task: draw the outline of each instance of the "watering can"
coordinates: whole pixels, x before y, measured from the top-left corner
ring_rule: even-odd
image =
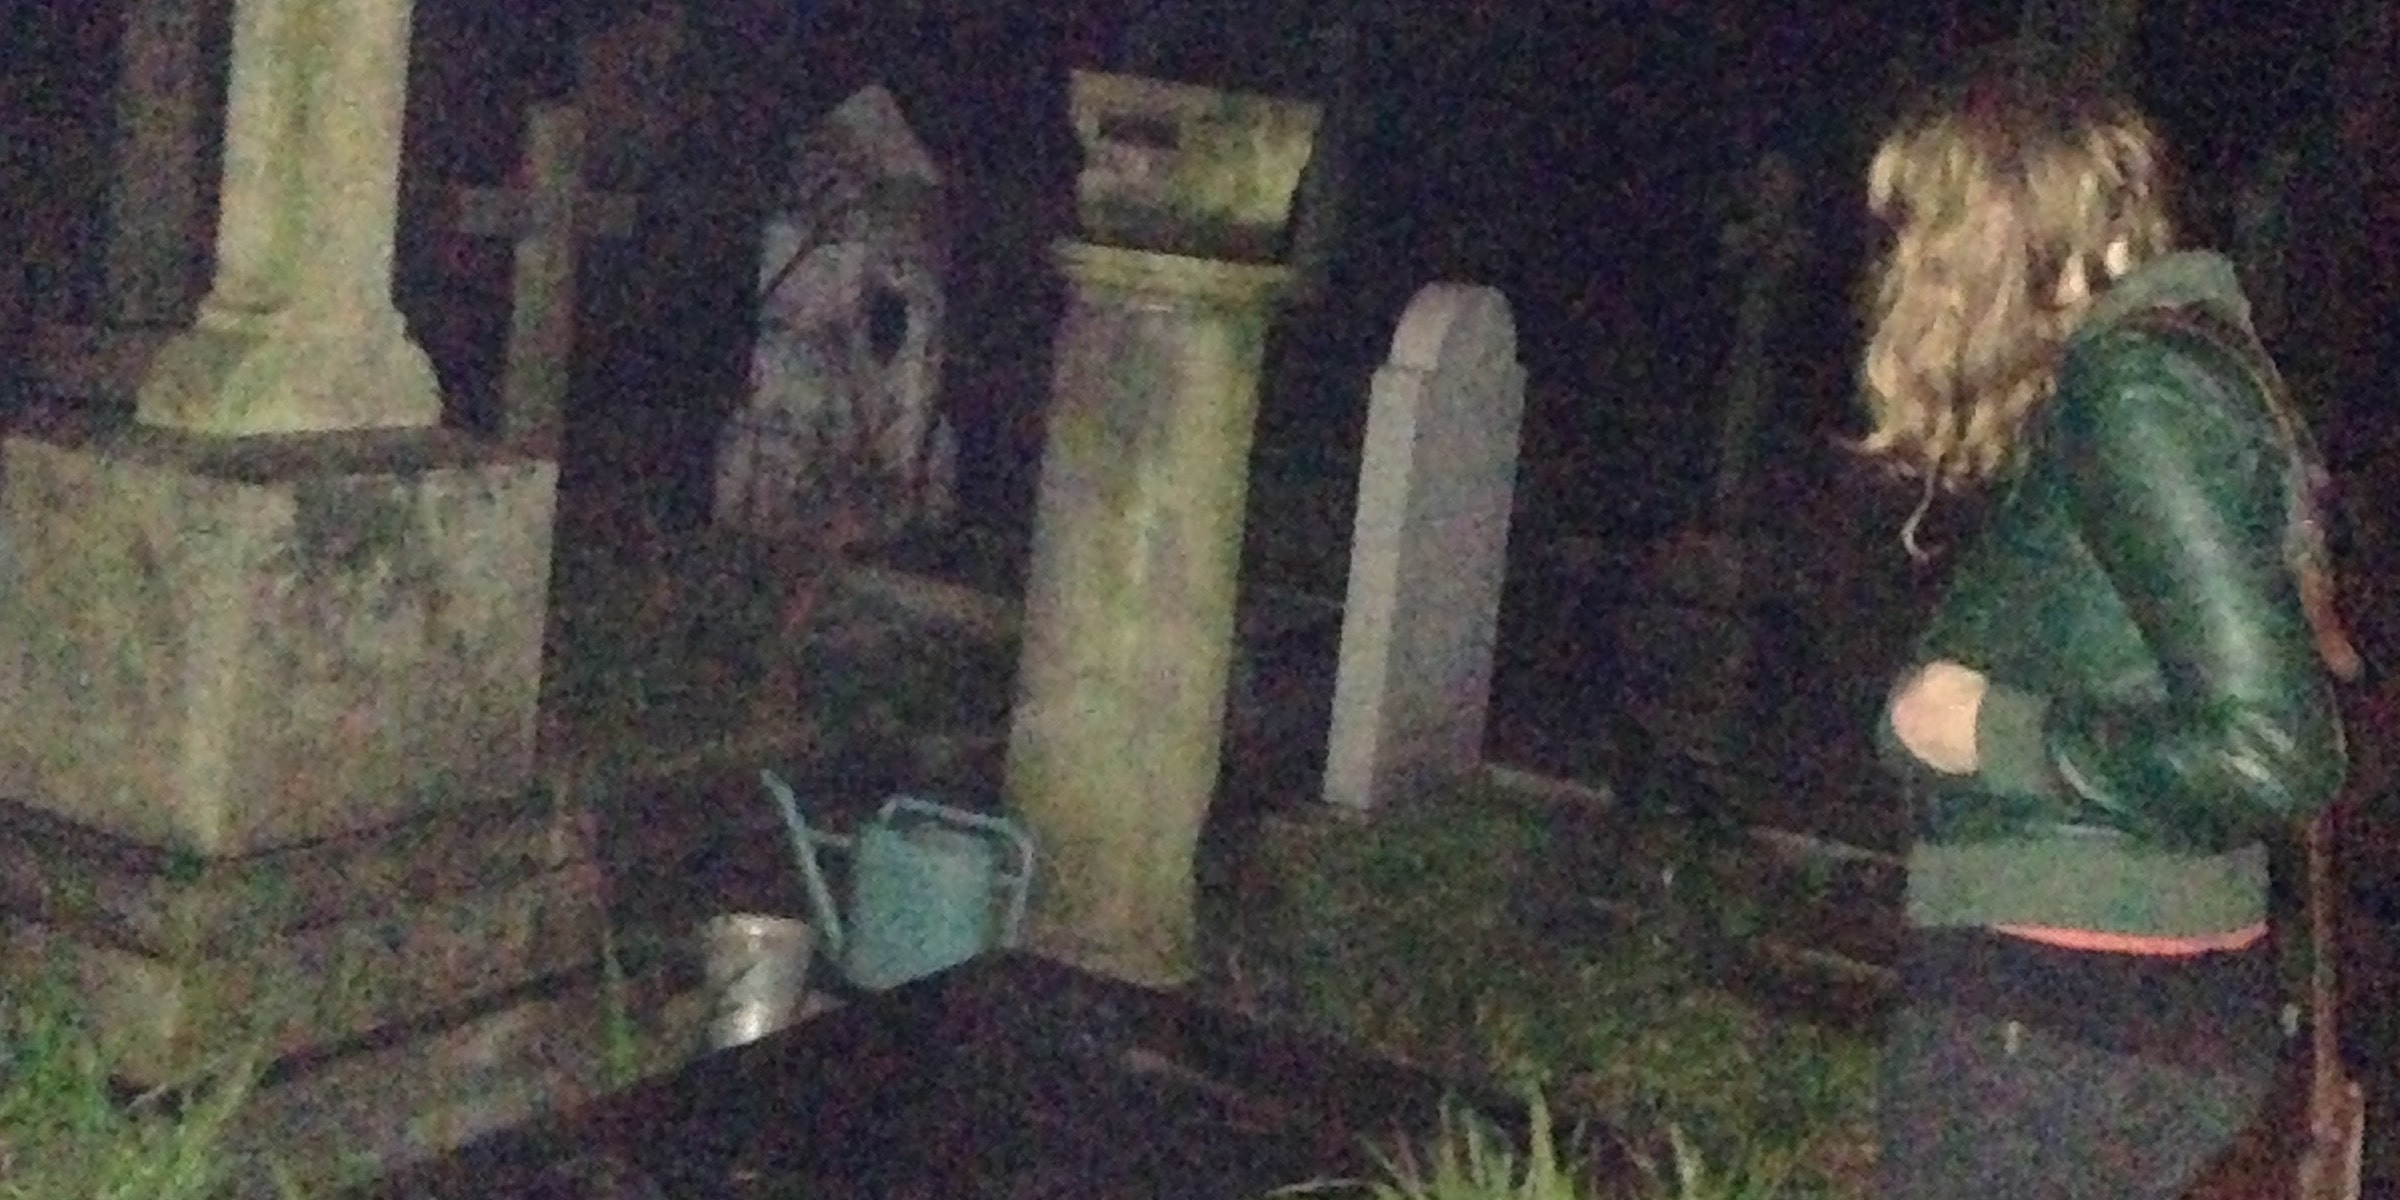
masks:
[[[872,820],[848,837],[813,831],[804,820],[791,787],[772,770],[761,770],[761,779],[781,810],[801,869],[826,955],[854,987],[878,992],[965,962],[997,946],[1016,946],[1022,934],[1034,852],[1030,838],[1016,822],[899,795],[887,800]],[[821,846],[849,851],[849,909],[839,911],[818,857]]]

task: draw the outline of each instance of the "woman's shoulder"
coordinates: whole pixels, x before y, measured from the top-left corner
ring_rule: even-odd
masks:
[[[2071,426],[2125,422],[2190,422],[2219,427],[2227,434],[2255,435],[2272,432],[2273,391],[2281,386],[2273,363],[2245,325],[2197,306],[2157,307],[2130,312],[2072,342],[2060,367],[2057,401],[2061,421]]]

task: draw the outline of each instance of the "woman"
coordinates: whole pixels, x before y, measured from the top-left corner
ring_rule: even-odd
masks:
[[[1902,1005],[1888,1044],[1882,1100],[1884,1195],[1902,1198],[2175,1197],[2259,1112],[2287,1031],[2286,995],[2267,934],[2267,839],[2285,835],[2333,798],[2345,765],[2327,666],[2355,667],[2331,614],[2317,514],[2318,460],[2248,329],[2247,305],[2224,258],[2172,249],[2157,138],[2140,113],[2023,57],[1997,62],[1925,105],[1882,142],[1869,172],[1870,209],[1888,227],[1862,372],[1872,425],[1859,447],[1937,494],[1981,488],[1992,501],[1978,536],[1962,549],[1912,669],[1904,673],[1876,733],[1914,802]],[[1902,534],[1915,554],[1921,506]]]

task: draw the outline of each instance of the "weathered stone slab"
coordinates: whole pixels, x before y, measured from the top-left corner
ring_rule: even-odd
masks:
[[[0,527],[14,546],[13,577],[0,582],[0,673],[16,683],[0,699],[0,793],[120,838],[212,856],[232,856],[375,828],[417,813],[521,795],[531,780],[556,466],[500,452],[460,435],[423,431],[208,440],[138,427],[99,434],[59,430],[9,440],[0,478]]]
[[[270,1081],[242,1111],[229,1135],[229,1150],[253,1166],[254,1186],[243,1194],[283,1196],[268,1179],[276,1171],[312,1196],[392,1173],[447,1153],[481,1136],[580,1108],[632,1084],[677,1070],[705,1051],[709,998],[693,981],[670,974],[613,983],[596,973],[588,973],[451,1014],[414,1032],[324,1060]]]

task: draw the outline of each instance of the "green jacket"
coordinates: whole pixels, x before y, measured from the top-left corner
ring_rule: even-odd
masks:
[[[2325,806],[2340,786],[2346,758],[2333,701],[2283,549],[2294,461],[2258,388],[2237,358],[2179,334],[2126,327],[2127,317],[2154,306],[2198,305],[2246,329],[2249,309],[2226,259],[2200,252],[2161,257],[2114,283],[2070,340],[2055,395],[2030,423],[2026,454],[2000,483],[1986,525],[1965,549],[1918,649],[1919,661],[1950,659],[1980,670],[1992,681],[1977,723],[1980,769],[1972,776],[1943,776],[1900,747],[1885,713],[1878,741],[1910,792],[1919,836],[1909,855],[1908,914],[1915,925],[2032,924],[2161,936],[2225,932],[2262,920],[2268,907],[2264,836]]]

